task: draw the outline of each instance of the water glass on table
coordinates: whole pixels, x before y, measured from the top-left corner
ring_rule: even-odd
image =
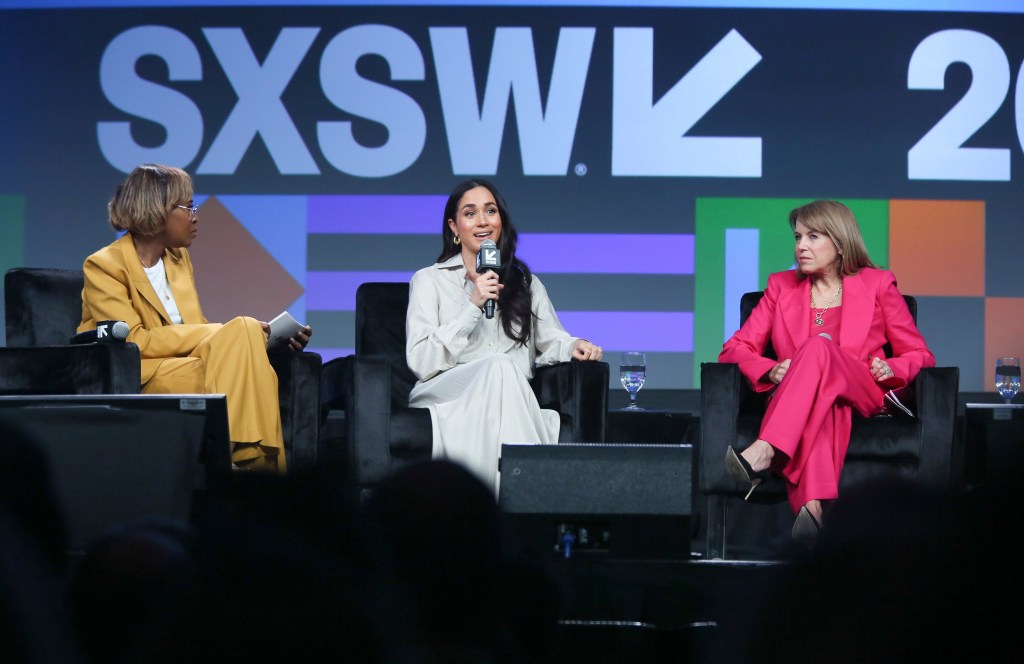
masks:
[[[1006,404],[1010,404],[1015,395],[1019,392],[1021,380],[1021,358],[1013,357],[996,358],[995,379],[996,389],[1004,399]]]
[[[644,384],[646,377],[646,361],[645,354],[641,352],[626,352],[621,354],[620,363],[620,381],[630,396],[630,402],[625,410],[643,410],[636,403],[637,394]]]

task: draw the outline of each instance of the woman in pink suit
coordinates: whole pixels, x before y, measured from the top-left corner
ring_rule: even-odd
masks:
[[[883,411],[886,391],[906,387],[922,368],[934,366],[934,358],[917,328],[892,273],[875,267],[870,261],[854,215],[845,205],[834,201],[816,201],[792,210],[789,220],[794,233],[796,269],[770,275],[764,296],[742,327],[725,344],[718,361],[736,364],[756,392],[773,391],[757,440],[741,452],[730,448],[725,458],[728,472],[739,481],[751,483],[751,493],[770,470],[784,477],[790,504],[797,516],[793,529],[793,539],[812,545],[822,524],[822,502],[838,498],[838,484],[849,442],[852,412],[868,417]],[[763,356],[769,340],[781,361]],[[889,342],[893,357],[886,357],[882,347]]]

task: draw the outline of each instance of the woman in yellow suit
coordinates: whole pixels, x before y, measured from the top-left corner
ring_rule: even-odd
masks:
[[[267,324],[242,316],[223,324],[207,322],[201,309],[188,250],[196,236],[198,219],[190,176],[181,169],[148,163],[135,168],[118,188],[108,205],[110,222],[116,231],[127,231],[121,238],[88,257],[84,263],[83,313],[78,332],[94,329],[99,320],[124,320],[130,329],[127,341],[137,344],[141,355],[141,381],[143,393],[221,393],[226,394],[233,463],[240,468],[285,471],[285,462],[276,377],[266,354]],[[291,339],[292,349],[304,349],[312,332],[308,326]]]

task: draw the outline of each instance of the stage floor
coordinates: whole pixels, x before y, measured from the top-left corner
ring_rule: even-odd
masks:
[[[559,587],[561,603],[558,643],[559,661],[613,662],[622,661],[690,662],[699,661],[747,661],[747,644],[764,622],[759,614],[761,603],[750,600],[772,595],[784,586],[799,564],[794,562],[758,561],[701,561],[677,562],[576,560],[549,562],[546,570]]]

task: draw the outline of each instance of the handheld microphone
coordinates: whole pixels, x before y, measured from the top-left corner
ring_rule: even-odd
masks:
[[[123,321],[107,321],[98,321],[96,329],[84,331],[76,334],[70,339],[70,343],[75,345],[91,343],[97,342],[102,343],[123,343],[127,338],[131,328]]]
[[[490,271],[498,272],[501,268],[501,255],[495,243],[491,240],[485,240],[481,245],[476,258],[476,271],[478,275]],[[492,319],[494,316],[494,310],[495,300],[487,299],[484,306],[486,319]]]

